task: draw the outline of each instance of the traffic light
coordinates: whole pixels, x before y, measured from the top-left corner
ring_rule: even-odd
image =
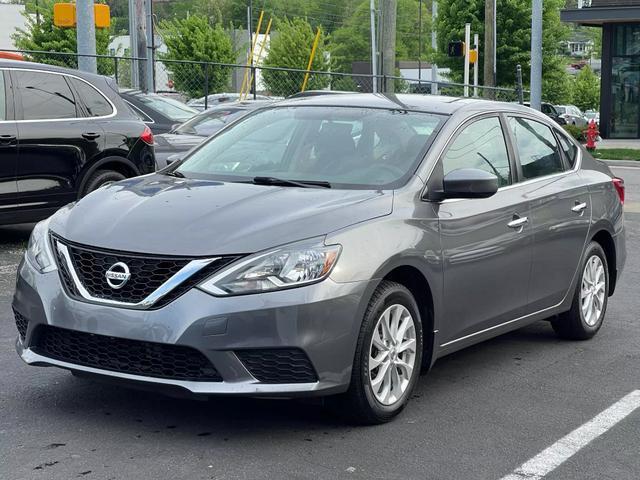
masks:
[[[453,41],[448,43],[448,57],[463,57],[465,54],[465,43],[461,41]]]

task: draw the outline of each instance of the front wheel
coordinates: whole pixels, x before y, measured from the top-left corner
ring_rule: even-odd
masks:
[[[407,403],[419,376],[423,344],[422,322],[417,304],[411,292],[404,286],[395,282],[383,281],[373,294],[364,317],[357,345],[349,390],[343,395],[335,399],[340,407],[340,412],[353,422],[367,424],[377,424],[387,422],[400,413]]]
[[[602,247],[596,242],[591,242],[586,249],[581,268],[581,276],[576,288],[571,310],[559,316],[551,322],[554,330],[560,337],[575,340],[583,340],[591,338],[598,332],[603,323],[608,302],[609,282],[609,277],[607,259]]]

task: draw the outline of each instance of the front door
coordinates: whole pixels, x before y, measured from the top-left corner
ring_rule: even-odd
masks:
[[[68,78],[64,75],[48,72],[14,69],[12,73],[17,92],[19,122],[18,129],[20,147],[17,174],[17,184],[18,192],[25,208],[58,208],[78,198],[77,185],[78,177],[86,161],[98,153],[104,140],[103,132],[93,119],[83,117],[82,109],[71,86]]]
[[[13,97],[11,93],[10,77],[4,72],[0,70],[0,216],[3,224],[11,221],[4,217],[10,216],[9,211],[17,207],[17,188],[16,179],[17,157],[18,152],[17,127],[15,121],[13,121]]]
[[[500,188],[494,196],[484,199],[446,200],[440,204],[438,212],[442,244],[445,320],[440,332],[443,345],[450,344],[521,316],[525,310],[528,301],[527,290],[531,265],[532,241],[527,198],[523,189],[514,183],[514,164],[506,144],[502,121],[497,115],[475,121],[462,129],[440,160],[443,175],[458,168],[476,168],[488,171],[498,177]]]

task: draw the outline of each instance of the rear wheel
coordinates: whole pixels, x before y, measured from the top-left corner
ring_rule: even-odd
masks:
[[[116,182],[123,180],[126,178],[123,174],[112,170],[99,170],[92,174],[87,183],[82,194],[84,196],[103,186]]]
[[[552,323],[553,330],[562,338],[581,340],[592,338],[601,327],[605,316],[608,301],[609,281],[607,258],[601,246],[596,242],[591,242],[587,248],[582,262],[581,277],[577,285],[571,309],[567,312],[558,316]]]
[[[350,388],[345,394],[334,399],[340,409],[340,413],[356,423],[374,424],[387,422],[400,413],[407,403],[418,378],[421,364],[423,331],[420,315],[415,299],[407,288],[395,282],[383,281],[376,290],[369,304],[362,324],[355,355]]]

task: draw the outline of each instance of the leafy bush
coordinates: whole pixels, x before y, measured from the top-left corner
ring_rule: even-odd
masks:
[[[582,142],[585,138],[585,130],[577,126],[573,125],[564,125],[563,128],[572,136],[577,140]]]
[[[296,18],[292,20],[285,19],[277,22],[277,36],[272,37],[268,54],[263,63],[264,67],[279,67],[299,69],[306,69],[307,67],[315,35],[310,24],[305,19]],[[285,97],[300,91],[305,73],[264,69],[262,73],[263,81],[272,95]],[[321,33],[320,39],[312,65],[311,70],[324,72],[329,70],[329,62],[325,54],[326,49],[325,45],[326,39],[325,35]],[[307,86],[308,90],[322,89],[328,86],[330,81],[330,75],[318,74],[311,74]]]
[[[161,59],[166,60],[187,60],[197,62],[233,63],[235,59],[232,43],[230,38],[220,25],[211,26],[206,16],[192,15],[187,18],[163,22],[161,26],[163,30],[164,38],[168,51]],[[173,80],[176,90],[183,92],[192,97],[198,97],[204,95],[205,76],[207,65],[196,63],[181,63],[168,61],[165,65],[173,74]],[[223,91],[228,86],[230,77],[230,67],[209,66],[208,74],[208,93]]]

